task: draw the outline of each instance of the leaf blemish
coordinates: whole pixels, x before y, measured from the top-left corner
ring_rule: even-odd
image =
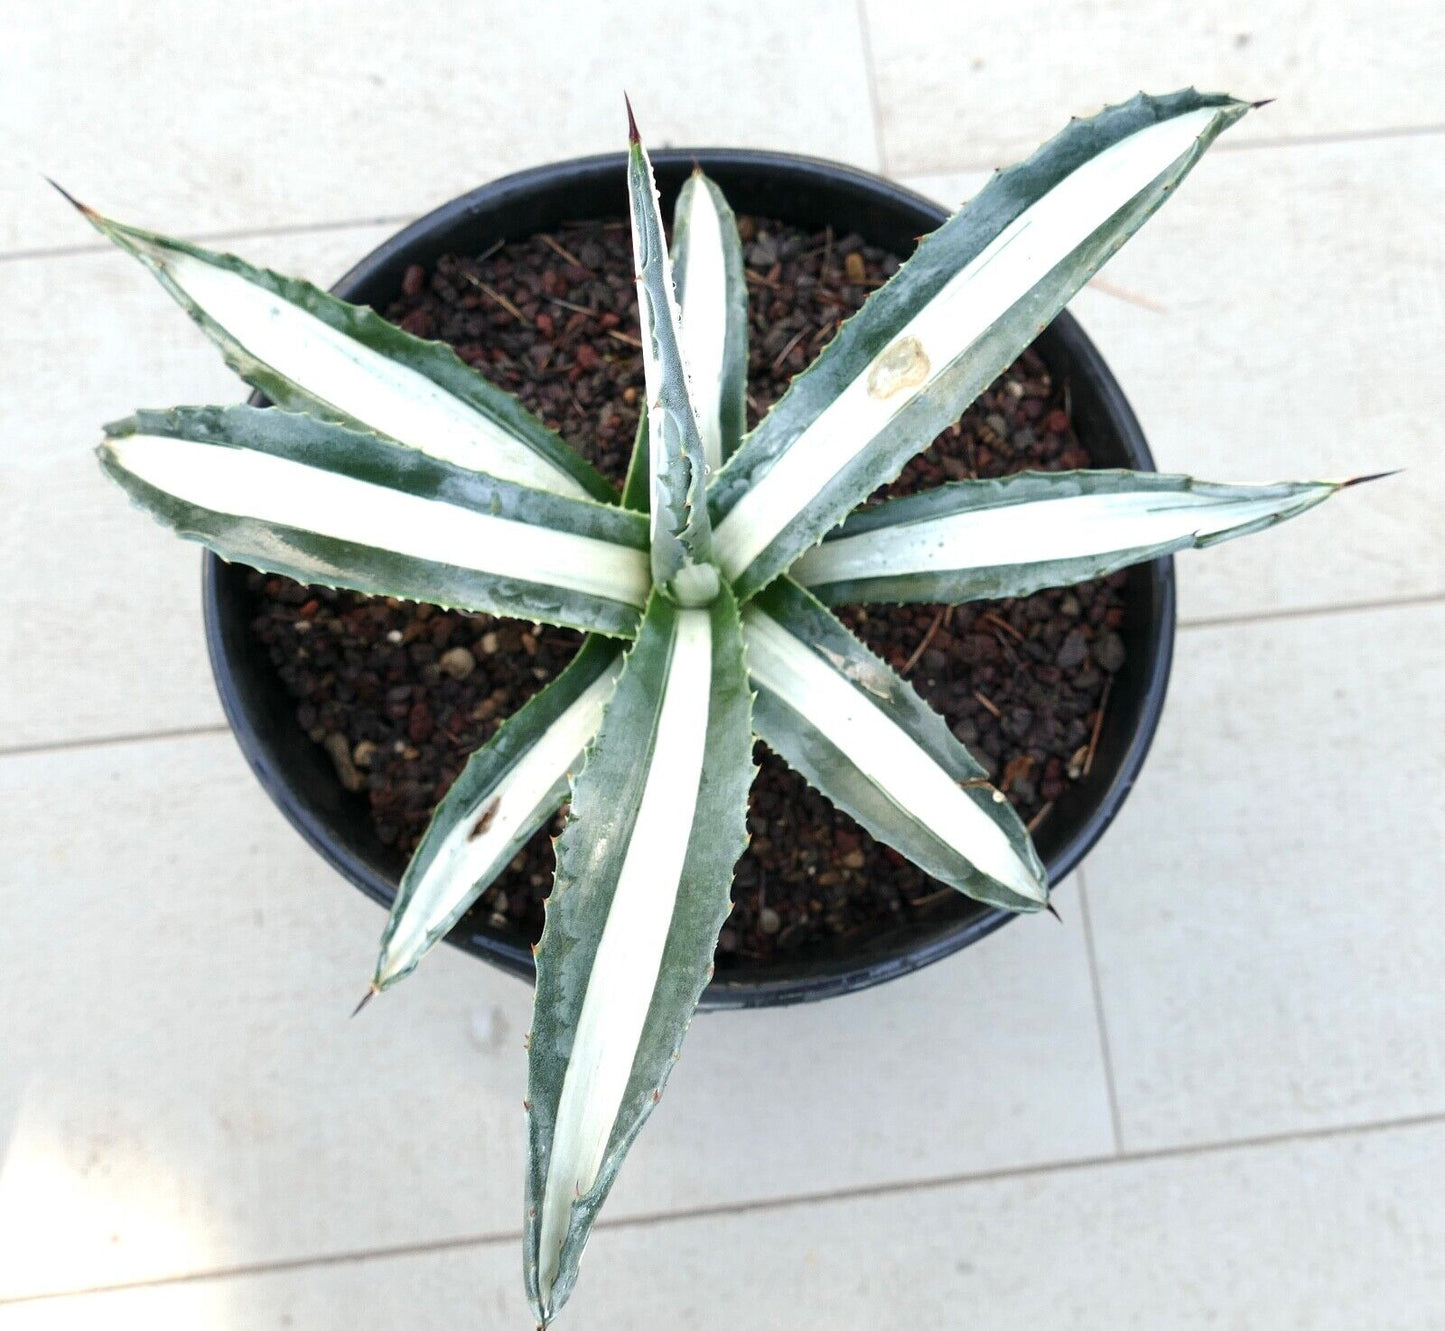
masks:
[[[500,796],[495,796],[483,810],[466,838],[469,842],[475,840],[486,832],[493,822],[500,802]]]
[[[878,357],[868,375],[867,390],[869,395],[878,400],[884,400],[924,382],[929,374],[931,363],[922,345],[915,336],[905,336],[885,349]]]
[[[889,672],[865,662],[855,661],[820,644],[817,650],[848,679],[868,692],[885,699],[891,698]]]

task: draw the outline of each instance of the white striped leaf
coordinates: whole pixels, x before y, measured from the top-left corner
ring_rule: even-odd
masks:
[[[1046,872],[1022,823],[1002,793],[987,783],[985,772],[908,683],[869,650],[808,592],[782,577],[743,609],[743,634],[750,677],[756,693],[752,718],[757,735],[833,803],[852,817],[876,839],[895,848],[936,879],[986,903],[1017,911],[1036,911],[1047,903]]]
[[[718,185],[697,168],[683,185],[674,212],[672,260],[681,315],[681,341],[688,370],[708,469],[714,473],[735,451],[744,433],[746,420],[747,322],[748,305],[742,250],[734,215]]]
[[[711,532],[706,500],[707,471],[696,409],[692,400],[681,340],[679,313],[651,163],[632,123],[628,163],[628,187],[645,380],[650,503],[651,552],[654,583],[686,605],[707,604],[720,581],[711,563]]]
[[[541,942],[536,950],[537,980],[529,1055],[528,1114],[531,1146],[525,1244],[527,1286],[537,1320],[546,1325],[569,1295],[589,1231],[630,1145],[661,1093],[711,969],[717,935],[729,912],[732,870],[746,843],[745,805],[752,776],[750,706],[736,603],[725,587],[707,608],[681,608],[654,593],[597,737],[576,780],[568,822],[557,844],[557,871]]]
[[[684,183],[674,214],[672,260],[680,311],[682,344],[692,383],[706,461],[710,474],[736,450],[745,426],[747,351],[747,297],[740,244],[734,215],[717,185],[698,170]],[[641,415],[623,491],[622,504],[640,511],[648,511],[649,466],[646,411]]]
[[[595,469],[509,395],[477,374],[447,344],[415,338],[365,307],[353,305],[304,282],[189,243],[115,222],[80,204],[76,205],[100,232],[144,263],[217,346],[233,369],[280,407],[306,411],[375,432],[438,458],[515,483],[569,497],[614,502],[615,490]]]
[[[1340,483],[1308,482],[1256,485],[1211,484],[1183,476],[1121,471],[1080,471],[1059,473],[1022,473],[1000,479],[964,481],[856,511],[839,530],[799,559],[790,574],[828,604],[872,601],[949,603],[1030,595],[1039,590],[1089,580],[1135,563],[1249,534],[1302,513],[1341,488]]]
[[[109,427],[98,456],[107,471],[139,505],[184,537],[201,541],[224,558],[307,582],[627,636],[634,633],[649,590],[645,521],[627,510],[528,489],[311,416],[241,406],[145,412]]]
[[[621,669],[622,644],[591,635],[566,670],[504,722],[486,745],[474,752],[436,811],[402,878],[383,937],[371,989],[379,993],[406,975],[442,939],[534,833],[545,824],[568,795],[570,777],[580,766],[581,755],[594,739]]]
[[[1141,96],[1070,126],[1023,163],[996,175],[962,210],[924,241],[895,277],[872,296],[748,438],[715,480],[710,494],[717,560],[743,601],[785,569],[944,428],[1019,355],[1077,291],[1169,195],[1217,135],[1249,108],[1231,98],[1188,91],[1161,97]]]

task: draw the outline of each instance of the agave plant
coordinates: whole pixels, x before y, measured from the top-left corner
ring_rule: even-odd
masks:
[[[1249,110],[1246,102],[1192,91],[1130,100],[1070,126],[1021,165],[998,174],[874,295],[751,433],[744,435],[746,300],[738,229],[718,186],[696,172],[680,192],[670,254],[648,158],[632,124],[627,168],[647,401],[622,499],[559,437],[439,344],[420,340],[305,283],[83,210],[101,231],[147,265],[245,378],[276,405],[145,411],[107,429],[100,462],[144,509],[224,557],[309,582],[589,630],[575,661],[477,751],[440,805],[406,872],[385,930],[370,993],[407,975],[563,801],[570,801],[540,945],[529,1056],[526,1286],[544,1326],[571,1293],[585,1241],[628,1148],[659,1097],[706,982],[742,849],[755,734],[872,834],[945,884],[989,904],[1031,912],[1049,903],[1045,871],[1018,816],[936,714],[826,608],[856,601],[947,603],[1023,595],[1261,529],[1319,503],[1344,483],[1209,485],[1185,477],[1094,470],[953,483],[914,497],[859,507],[968,406],[1179,184],[1215,137]]]

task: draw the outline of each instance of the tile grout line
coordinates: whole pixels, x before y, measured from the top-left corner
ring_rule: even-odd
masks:
[[[863,52],[871,118],[875,139],[876,156],[879,174],[887,174],[887,160],[885,139],[882,126],[881,105],[877,87],[876,64],[873,53],[870,29],[866,9],[866,0],[856,0],[856,12]]]
[[[1186,630],[1226,627],[1375,611],[1429,606],[1445,602],[1445,592],[1435,592],[1400,598],[1341,603],[1333,605],[1294,607],[1252,615],[1248,614],[1193,618],[1181,617],[1178,622],[1179,629]]]
[[[1340,130],[1309,134],[1227,140],[1222,144],[1223,150],[1235,152],[1303,146],[1321,146],[1386,140],[1436,136],[1445,133],[1445,123],[1432,123],[1424,125],[1404,126],[1386,126],[1371,130]]]
[[[125,733],[19,745],[0,749],[0,759],[40,755],[48,753],[135,744],[148,742],[221,735],[228,733],[229,727],[225,724],[216,724],[141,732]]]
[[[599,1222],[597,1230],[624,1230],[853,1201],[862,1201],[1012,1180],[1040,1178],[1180,1159],[1205,1158],[1229,1151],[1262,1149],[1445,1125],[1445,1110],[1392,1119],[1334,1125],[1248,1137],[1144,1149],[1125,1154],[1084,1156],[1036,1164],[790,1195],[648,1213]],[[176,1275],[0,1298],[0,1308],[226,1279],[247,1278],[285,1272],[488,1247],[521,1241],[521,1230],[511,1230],[241,1264]]]
[[[178,234],[176,238],[195,243],[222,243],[239,240],[324,233],[380,226],[396,226],[412,222],[418,214],[396,214],[303,223],[282,223],[244,228],[212,230]],[[35,247],[0,253],[0,262],[63,258],[110,253],[115,247],[103,241],[51,247]]]
[[[1319,133],[1246,139],[1221,139],[1210,148],[1211,155],[1259,150],[1316,147],[1438,136],[1445,133],[1445,124],[1434,123],[1418,126],[1396,126],[1370,130],[1323,131]],[[973,162],[937,163],[906,167],[900,173],[900,180],[915,180],[921,177],[992,173],[1008,163],[995,160]]]
[[[1318,134],[1219,142],[1213,149],[1214,153],[1331,145],[1445,135],[1445,124],[1389,127],[1373,130],[1322,132]],[[202,243],[310,234],[381,225],[401,225],[421,214],[406,213],[303,223],[281,223],[243,228],[177,233],[177,238]],[[871,45],[863,0],[856,0],[862,35],[871,113],[879,161],[878,172],[887,175],[888,169]],[[0,263],[93,255],[108,252],[111,247],[102,242],[62,246],[32,247],[0,252]],[[927,176],[993,172],[1000,163],[993,161],[985,163],[959,163],[910,166],[898,173],[900,181]]]
[[[1090,977],[1099,1043],[1105,1078],[1106,1090],[1115,1155],[1125,1156],[1124,1136],[1110,1041],[1104,1005],[1085,875],[1082,867],[1076,871],[1078,898]]]

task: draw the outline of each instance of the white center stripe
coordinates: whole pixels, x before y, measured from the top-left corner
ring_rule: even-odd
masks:
[[[269,454],[148,434],[110,438],[105,445],[120,466],[142,481],[181,500],[220,514],[246,517],[402,555],[526,582],[547,584],[640,607],[647,597],[650,579],[646,553],[605,540],[496,517],[348,477]]]
[[[524,485],[575,498],[589,498],[585,489],[573,478],[514,438],[509,432],[421,374],[374,351],[275,294],[237,274],[187,254],[144,244],[140,245],[196,305],[258,361],[305,389],[306,393],[373,430],[434,457]]]
[[[633,828],[587,986],[557,1112],[542,1213],[539,1276],[543,1292],[553,1286],[574,1200],[593,1188],[622,1101],[657,983],[693,824],[705,753],[712,669],[711,623],[707,610],[680,611],[652,755]]]
[[[721,464],[721,389],[727,330],[726,281],[721,223],[712,194],[701,180],[694,178],[689,190],[690,204],[682,279],[681,341],[708,468],[716,470]]]
[[[907,732],[797,637],[752,605],[744,609],[744,635],[749,673],[758,687],[769,691],[816,727],[850,762],[911,819],[928,828],[979,870],[1025,898],[1045,901],[1046,892],[1011,846],[1005,832]]]
[[[1217,107],[1196,110],[1131,135],[1085,163],[1025,211],[943,287],[877,358],[838,395],[736,503],[715,531],[715,553],[729,577],[738,577],[830,480],[861,453],[886,425],[1059,263],[1186,152],[1219,113]]]
[[[1296,494],[1286,498],[1249,496],[1232,499],[1190,492],[1136,491],[1132,493],[1097,494],[983,508],[833,539],[806,553],[795,566],[794,575],[807,586],[879,576],[1047,563],[1142,548],[1210,535],[1266,517],[1301,502]]]
[[[378,965],[374,982],[384,986],[428,947],[428,940],[455,917],[467,902],[456,893],[457,884],[472,884],[491,870],[514,836],[533,821],[555,785],[565,777],[596,734],[621,669],[621,659],[603,673],[547,728],[469,816],[457,822],[431,861]]]

